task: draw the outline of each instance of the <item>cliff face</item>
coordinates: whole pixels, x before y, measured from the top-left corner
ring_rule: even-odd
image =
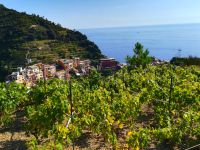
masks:
[[[28,57],[32,59],[34,63],[35,62],[53,63],[56,59],[61,58],[67,58],[75,56],[79,57],[83,59],[90,59],[94,62],[98,61],[98,59],[104,57],[98,47],[92,42],[88,40],[86,36],[82,34],[78,31],[73,31],[69,29],[64,28],[59,25],[45,19],[37,15],[29,15],[25,13],[20,13],[14,10],[7,8],[0,4],[0,78],[3,79],[5,75],[11,72],[13,67],[14,68],[18,66],[23,66],[26,62],[25,58],[28,53]]]

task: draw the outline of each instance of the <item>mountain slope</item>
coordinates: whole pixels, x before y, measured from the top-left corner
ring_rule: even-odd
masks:
[[[77,31],[73,31],[62,27],[61,26],[36,15],[28,15],[25,13],[20,13],[14,10],[7,8],[0,4],[0,79],[4,78],[6,74],[10,73],[15,67],[25,65],[26,61],[26,56],[28,53],[30,58],[35,62],[53,63],[56,59],[61,58],[68,58],[74,56],[79,56],[77,57],[92,59],[95,63],[99,58],[104,57],[98,47],[92,42],[88,40],[86,36]]]

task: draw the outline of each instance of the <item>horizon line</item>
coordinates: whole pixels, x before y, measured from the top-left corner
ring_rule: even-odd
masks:
[[[122,26],[114,26],[100,27],[96,27],[82,28],[77,28],[74,30],[87,30],[100,29],[104,29],[119,28],[129,28],[136,27],[134,28],[140,27],[144,27],[159,26],[163,26],[178,25],[189,25],[200,24],[200,22],[192,22],[194,23],[190,22],[192,23],[176,23],[162,24],[154,24],[140,25],[136,25]]]

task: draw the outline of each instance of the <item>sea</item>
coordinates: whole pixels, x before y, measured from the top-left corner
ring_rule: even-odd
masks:
[[[169,61],[173,57],[182,57],[193,56],[200,57],[200,24],[181,24],[177,25],[158,25],[152,26],[130,27],[123,27],[107,28],[85,29],[80,29],[79,31],[86,35],[88,39],[94,42],[100,49],[104,55],[114,58],[123,64],[127,55],[133,55],[133,49],[136,42],[140,42],[144,47],[144,48],[149,50],[151,56],[153,56],[159,59]]]

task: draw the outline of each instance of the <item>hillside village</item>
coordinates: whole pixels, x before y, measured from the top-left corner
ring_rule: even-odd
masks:
[[[80,59],[81,58],[78,57],[71,59],[60,59],[55,62],[55,64],[47,64],[39,63],[28,66],[24,68],[22,67],[18,67],[16,71],[11,74],[7,76],[7,78],[6,82],[9,82],[14,81],[17,83],[23,84],[29,87],[33,86],[40,80],[46,80],[54,78],[65,79],[69,79],[71,75],[72,76],[82,76],[87,75],[91,72],[90,71],[93,66],[91,66],[91,61],[88,59],[84,60],[80,60]],[[120,64],[113,58],[103,58],[105,59],[100,59],[98,67],[97,66],[98,71],[102,71],[102,72],[108,69],[113,70],[117,70],[121,68]]]
[[[34,86],[39,80],[46,80],[54,78],[63,79],[67,79],[67,80],[72,76],[84,76],[89,74],[91,69],[95,66],[91,66],[91,61],[88,59],[84,60],[80,60],[79,56],[72,59],[60,59],[55,62],[55,64],[47,64],[39,63],[28,66],[24,68],[22,67],[18,67],[16,71],[11,74],[7,76],[7,78],[6,82],[8,83],[14,81],[17,83],[26,85],[28,87]],[[97,66],[97,70],[102,73],[105,74],[110,71],[116,71],[122,68],[122,67],[127,64],[121,64],[113,58],[103,58],[99,60],[99,65]],[[159,59],[154,59],[152,65],[157,65],[161,64],[166,63],[166,62],[158,60]]]

